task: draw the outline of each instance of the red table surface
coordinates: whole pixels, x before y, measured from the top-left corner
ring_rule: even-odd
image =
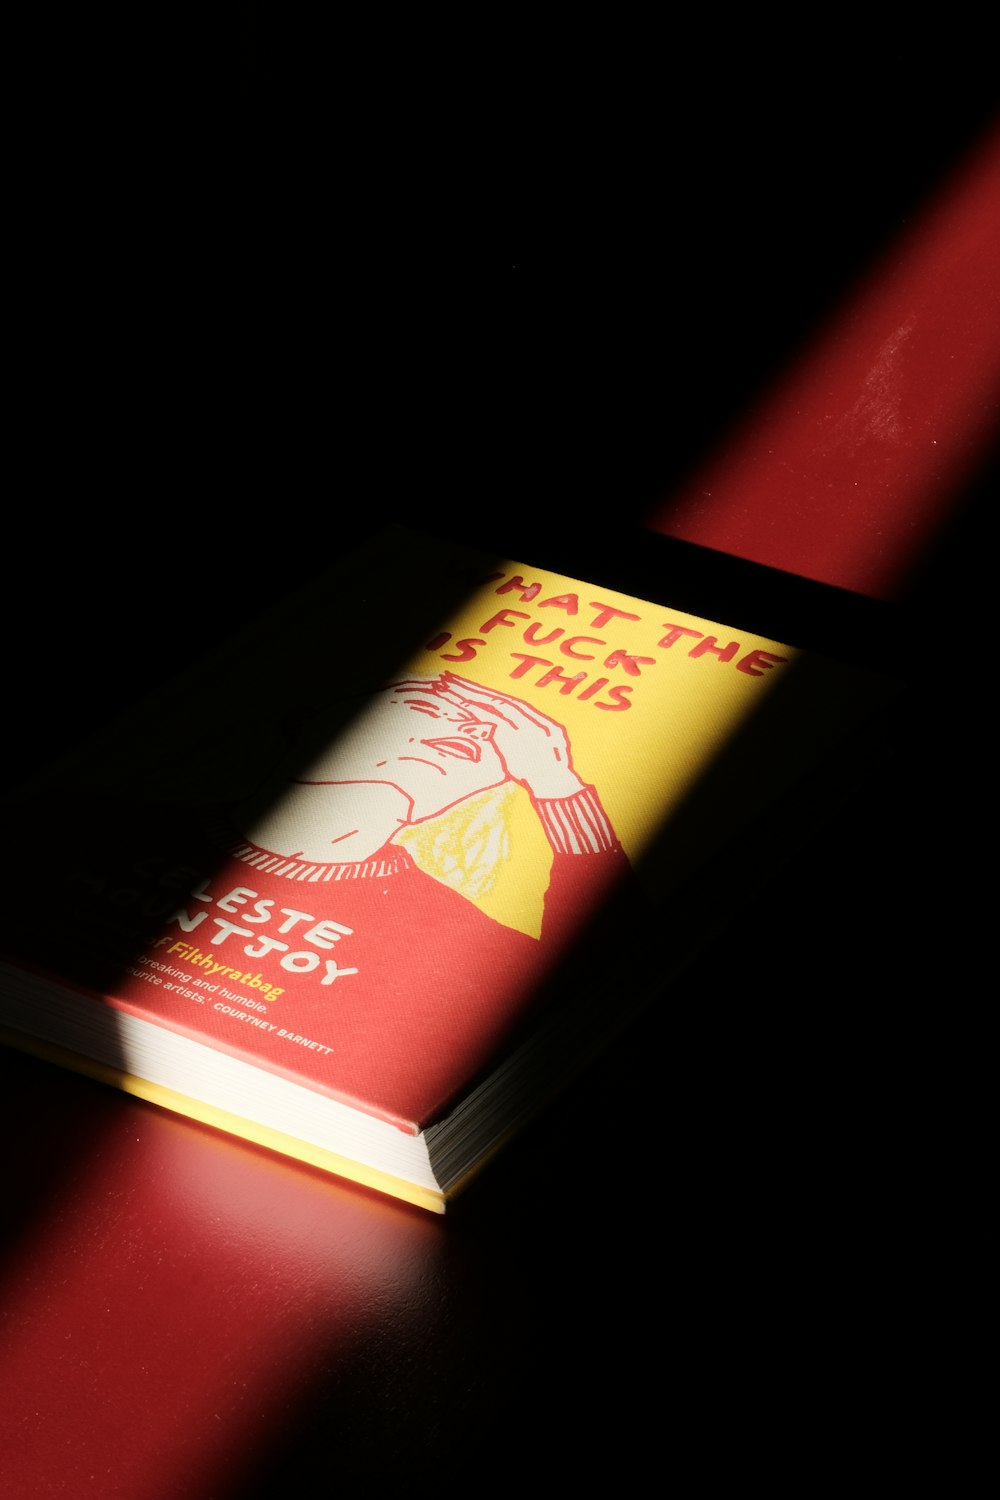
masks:
[[[992,681],[981,589],[988,576],[981,508],[1000,366],[997,139],[968,114],[932,132],[915,79],[862,67],[853,84],[865,120],[835,132],[823,112],[839,95],[830,69],[810,110],[805,83],[784,86],[803,140],[776,104],[750,128],[755,86],[731,60],[724,75],[740,209],[755,199],[814,250],[816,286],[772,272],[761,286],[782,326],[755,354],[742,343],[767,322],[748,302],[751,279],[767,276],[762,223],[734,222],[690,164],[672,189],[652,168],[673,160],[679,123],[708,128],[675,103],[629,189],[675,194],[662,220],[667,243],[701,213],[706,242],[728,232],[735,287],[716,287],[697,244],[665,249],[666,289],[647,250],[630,289],[622,284],[627,253],[589,251],[572,293],[591,302],[609,363],[641,348],[650,365],[626,389],[597,355],[581,375],[582,335],[556,359],[546,331],[497,369],[490,350],[452,369],[399,423],[421,456],[456,439],[452,418],[475,416],[467,385],[479,379],[495,403],[520,373],[531,402],[475,421],[462,449],[467,490],[447,476],[448,503],[473,503],[491,435],[507,475],[531,455],[533,495],[563,469],[564,487],[549,498],[586,524],[587,462],[562,446],[607,400],[616,415],[590,476],[601,487],[619,459],[632,487],[599,523],[626,519],[862,593],[925,601],[926,696],[912,712],[914,739],[791,870],[780,891],[745,896],[757,943],[723,940],[613,1052],[596,1095],[580,1084],[441,1220],[322,1176],[40,1063],[0,1051],[0,1104],[6,1148],[0,1342],[0,1492],[14,1500],[52,1496],[219,1500],[331,1490],[342,1479],[409,1477],[431,1486],[615,1479],[622,1489],[696,1471],[700,1481],[849,1474],[870,1442],[881,1474],[899,1446],[930,1453],[920,1415],[941,1387],[934,1357],[944,1318],[924,1282],[938,1214],[950,1211],[943,1100],[955,1064],[942,1011],[978,983],[981,888],[961,873],[981,811],[980,703],[965,694]],[[11,580],[16,615],[33,634],[11,665],[11,714],[33,686],[38,712],[10,747],[24,770],[71,707],[110,712],[144,646],[149,680],[212,631],[210,611],[177,646],[192,598],[206,602],[231,570],[287,560],[289,536],[335,546],[337,452],[304,508],[277,516],[254,491],[254,461],[227,446],[280,404],[280,374],[255,398],[234,350],[222,371],[239,395],[213,409],[209,375],[192,401],[159,378],[148,410],[122,370],[114,413],[98,399],[62,438],[134,511],[113,542],[80,511],[58,523],[89,555],[84,577],[73,545],[45,575]],[[656,413],[663,390],[646,338],[666,357],[671,328],[683,353],[734,337],[734,360],[718,385],[726,420],[683,430],[702,393],[676,394],[681,434]],[[489,330],[532,325],[571,252],[545,260],[516,189],[511,259]],[[409,344],[364,427],[362,447],[412,393],[422,360]],[[290,398],[261,469],[302,479],[301,429]],[[822,255],[823,193],[798,176],[809,144],[844,173],[828,190],[835,239]],[[150,582],[156,558],[194,548],[181,597],[164,598]],[[658,1145],[616,1146],[609,1122],[626,1107]],[[463,297],[484,291],[479,267],[441,314],[460,347]],[[618,331],[618,299],[649,310],[648,330]],[[175,447],[176,427],[216,432],[207,449]],[[704,171],[724,160],[720,131],[700,143]],[[876,157],[898,193],[880,217]],[[414,514],[435,501],[433,473],[414,490]],[[372,451],[358,493],[375,493],[380,457]],[[537,166],[530,205],[546,203],[550,178]],[[780,144],[755,180],[751,149]],[[170,462],[166,485],[149,453],[158,440]],[[143,438],[115,442],[122,410]],[[46,544],[49,520],[34,515],[33,546]],[[276,351],[281,297],[267,304]],[[932,138],[941,146],[931,163],[913,160]],[[614,197],[608,170],[592,211]],[[760,87],[785,78],[774,63]]]

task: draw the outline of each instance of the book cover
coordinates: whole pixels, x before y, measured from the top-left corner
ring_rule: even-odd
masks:
[[[244,629],[234,617],[212,624],[220,644],[7,799],[1,1016],[7,1038],[220,1126],[406,1197],[410,1170],[352,1143],[353,1117],[376,1121],[384,1136],[453,1135],[468,1098],[487,1095],[512,1059],[533,1058],[471,1153],[461,1149],[451,1174],[433,1165],[418,1194],[446,1197],[503,1138],[532,1095],[587,1059],[751,891],[789,838],[802,837],[804,809],[826,810],[831,787],[821,770],[836,755],[842,783],[851,747],[897,690],[885,674],[695,614],[606,584],[399,526],[387,526]],[[336,1132],[321,1141],[297,1113],[301,1100],[331,1107]],[[264,1112],[255,1100],[265,1078],[279,1090]],[[222,1087],[228,1060],[250,1071]]]

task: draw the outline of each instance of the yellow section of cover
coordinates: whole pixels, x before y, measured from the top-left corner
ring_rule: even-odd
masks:
[[[665,903],[688,882],[691,869],[708,858],[850,728],[858,715],[885,689],[856,670],[747,631],[516,561],[507,561],[448,614],[440,630],[397,671],[398,678],[432,682],[450,673],[460,696],[463,683],[513,698],[525,708],[555,722],[570,744],[573,768],[585,784],[593,786],[638,878],[655,901]],[[552,850],[526,791],[508,783],[405,829],[398,839],[426,872],[456,888],[498,921],[538,937]]]
[[[124,1071],[118,1070],[28,1035],[0,1027],[0,1043],[91,1078],[175,1113],[192,1119],[290,1158],[302,1161],[334,1175],[437,1213],[445,1212],[444,1195],[424,1188],[212,1106]]]

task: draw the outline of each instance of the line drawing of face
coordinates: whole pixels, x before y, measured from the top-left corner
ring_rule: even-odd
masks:
[[[465,798],[507,781],[509,773],[494,743],[495,725],[479,718],[473,710],[436,695],[431,684],[397,684],[373,695],[345,729],[311,758],[295,777],[297,784],[320,785],[380,782],[395,787],[411,801],[413,818],[426,818]]]
[[[445,672],[431,679],[415,678],[396,682],[361,698],[341,699],[302,725],[303,735],[283,769],[277,768],[261,792],[235,811],[241,831],[254,844],[284,857],[343,862],[367,859],[407,828],[436,818],[476,795],[519,783],[534,800],[572,797],[585,787],[575,770],[565,727],[514,695]]]

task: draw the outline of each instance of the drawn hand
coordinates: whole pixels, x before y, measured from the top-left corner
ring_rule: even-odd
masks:
[[[570,743],[564,727],[537,709],[512,695],[482,686],[449,672],[444,672],[435,693],[461,708],[471,711],[479,722],[493,726],[493,743],[510,777],[520,783],[535,797],[544,799],[565,798],[579,792],[584,784],[573,769]]]

